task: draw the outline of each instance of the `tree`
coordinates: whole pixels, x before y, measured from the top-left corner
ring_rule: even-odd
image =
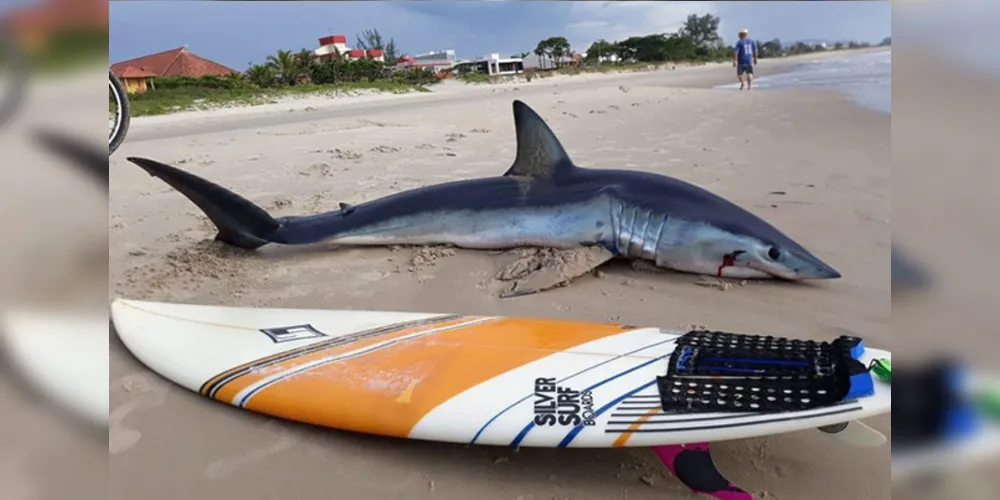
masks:
[[[891,46],[891,36],[883,39],[879,45],[882,46]]]
[[[546,40],[550,56],[553,58],[557,67],[561,66],[562,58],[571,55],[571,45],[565,37],[552,37]]]
[[[694,14],[688,16],[683,26],[677,34],[688,39],[697,47],[706,47],[721,41],[718,31],[720,21],[719,17],[708,14],[701,16]]]
[[[759,57],[763,58],[774,57],[781,57],[784,53],[784,49],[780,39],[774,39],[763,43],[758,47],[759,53]]]
[[[544,59],[548,54],[549,47],[546,40],[541,40],[537,45],[533,52],[537,56],[539,60],[539,65],[541,69],[545,69],[545,63]]]
[[[294,53],[288,50],[279,50],[277,54],[268,56],[267,63],[272,69],[281,82],[287,85],[294,85],[302,73],[299,61]]]
[[[251,64],[245,74],[246,79],[252,84],[262,88],[265,88],[273,86],[275,82],[275,78],[274,71],[271,65],[267,64]]]
[[[365,50],[375,49],[379,49],[383,51],[384,62],[388,65],[395,65],[400,55],[393,38],[390,38],[386,43],[380,33],[377,29],[369,29],[356,36],[358,48]]]
[[[617,45],[604,39],[600,39],[592,43],[592,44],[587,50],[585,59],[589,62],[602,62],[603,59],[617,53]]]
[[[521,52],[519,53],[512,54],[511,53],[510,58],[517,59],[523,59],[527,57],[532,53],[530,52]]]
[[[844,43],[840,41],[836,41],[834,45],[834,50],[840,50],[844,48]]]

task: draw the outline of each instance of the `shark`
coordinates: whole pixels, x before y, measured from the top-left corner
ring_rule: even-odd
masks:
[[[841,274],[787,235],[749,211],[705,189],[673,177],[643,171],[583,168],[574,163],[548,124],[525,103],[517,99],[512,103],[517,151],[513,163],[503,175],[446,182],[403,191],[359,204],[340,203],[338,210],[310,215],[274,217],[247,199],[219,185],[188,172],[148,158],[130,157],[126,159],[173,187],[201,209],[218,230],[215,240],[250,251],[269,244],[302,245],[329,242],[341,245],[449,245],[465,249],[500,250],[521,247],[551,248],[557,251],[585,251],[587,264],[570,276],[541,270],[516,284],[507,296],[523,295],[562,285],[612,259],[636,260],[673,271],[737,279],[822,280],[840,278]]]

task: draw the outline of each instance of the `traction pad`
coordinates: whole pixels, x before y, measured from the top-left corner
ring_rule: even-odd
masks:
[[[760,335],[750,335],[708,331],[691,331],[678,338],[665,375],[656,378],[664,411],[689,412],[751,412],[756,413],[804,410],[821,407],[874,394],[874,385],[868,369],[858,359],[864,352],[864,342],[858,337],[842,336],[831,342],[821,342]]]

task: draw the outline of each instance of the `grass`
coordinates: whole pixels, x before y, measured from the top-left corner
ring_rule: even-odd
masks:
[[[265,89],[250,87],[227,89],[220,89],[201,87],[187,87],[163,89],[153,89],[140,93],[130,95],[131,117],[160,115],[193,110],[253,106],[276,103],[283,98],[299,96],[325,96],[334,97],[370,91],[401,94],[415,92],[427,92],[428,88],[419,85],[387,80],[383,81],[344,83],[333,85],[317,85],[311,84]],[[110,112],[114,111],[113,102],[109,100]]]

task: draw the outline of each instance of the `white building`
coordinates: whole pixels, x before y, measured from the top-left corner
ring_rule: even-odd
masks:
[[[372,59],[380,61],[384,61],[384,53],[382,49],[371,49],[367,50],[349,48],[346,44],[346,36],[342,35],[331,35],[319,39],[319,47],[313,51],[317,59],[321,61],[336,59],[338,56],[347,59]]]
[[[469,67],[470,71],[495,76],[515,75],[523,72],[525,67],[522,58],[501,58],[499,53],[492,53],[480,59],[460,62],[460,65]]]
[[[458,63],[455,52],[452,48],[440,51],[434,51],[422,54],[411,56],[404,56],[399,58],[396,65],[397,69],[419,68],[423,68],[438,72],[450,69]]]
[[[560,58],[553,58],[546,55],[538,56],[533,53],[523,59],[523,67],[526,69],[552,69],[557,67],[557,61],[560,66],[566,66],[578,61],[579,55],[575,58],[572,56],[564,56]]]

